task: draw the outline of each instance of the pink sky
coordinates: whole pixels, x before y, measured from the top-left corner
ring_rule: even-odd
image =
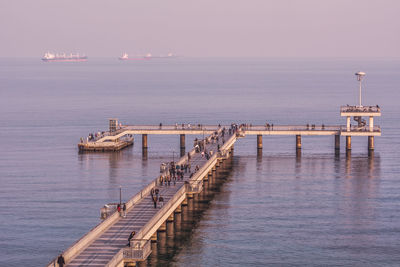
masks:
[[[394,0],[241,0],[82,0],[0,0],[0,57],[40,57],[45,51],[68,52],[80,52],[92,57],[115,57],[126,51],[131,54],[142,53],[165,54],[169,52],[190,57],[391,57],[400,57],[400,0]]]

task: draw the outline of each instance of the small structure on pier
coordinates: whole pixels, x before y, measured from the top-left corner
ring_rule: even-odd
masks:
[[[374,150],[374,136],[380,136],[381,132],[380,127],[374,127],[374,117],[378,117],[381,116],[381,110],[379,105],[371,106],[362,106],[362,78],[366,75],[363,71],[355,73],[359,82],[359,105],[349,106],[351,105],[342,106],[340,109],[340,113],[342,117],[346,117],[346,128],[341,131],[342,135],[346,136],[346,149],[351,151],[351,136],[354,135],[364,136],[368,136],[368,150]],[[351,125],[351,116],[357,124]],[[368,126],[367,121],[364,117],[368,118]]]

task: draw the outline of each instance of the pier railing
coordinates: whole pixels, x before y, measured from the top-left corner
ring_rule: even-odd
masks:
[[[124,260],[128,260],[141,261],[145,260],[150,254],[151,252],[151,240],[139,239],[134,239],[130,241],[130,247],[124,248],[123,251],[123,256]]]
[[[380,113],[381,111],[380,107],[377,105],[375,106],[341,106],[340,108],[340,112],[343,113]]]
[[[197,180],[193,181],[186,181],[185,183],[185,187],[186,193],[195,194],[200,193],[202,191],[203,187],[203,180]]]
[[[371,131],[370,127],[368,125],[360,127],[359,127],[356,125],[351,125],[350,127],[350,131],[348,132],[381,132],[381,127],[379,126],[374,126]],[[343,125],[339,127],[342,132],[347,132],[347,126]]]

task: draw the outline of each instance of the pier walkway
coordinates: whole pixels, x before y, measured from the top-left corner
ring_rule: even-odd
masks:
[[[202,140],[206,152],[212,151],[212,156],[207,160],[200,151],[196,153],[195,148],[189,152],[192,175],[188,172],[184,173],[183,181],[178,178],[175,185],[172,179],[171,185],[160,185],[158,177],[126,203],[127,209],[126,217],[121,217],[119,213],[115,212],[69,248],[63,254],[67,266],[123,266],[127,263],[145,260],[151,252],[150,242],[159,229],[163,227],[167,219],[176,212],[180,210],[180,206],[185,204],[185,199],[193,194],[200,193],[203,186],[203,179],[212,173],[221,161],[229,157],[233,149],[233,145],[240,134],[233,131],[228,135],[228,131],[223,132],[221,128],[217,127],[210,136]],[[159,189],[159,196],[164,197],[164,206],[154,208],[154,203],[150,194],[151,189]],[[184,155],[176,164],[178,165],[188,163],[188,155]],[[129,248],[127,245],[129,236],[132,231],[136,232]],[[48,266],[58,266],[55,259]],[[199,170],[193,173],[197,165]]]

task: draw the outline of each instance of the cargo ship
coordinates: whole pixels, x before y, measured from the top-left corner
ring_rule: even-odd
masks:
[[[130,56],[126,53],[122,53],[124,54],[117,59],[122,60],[144,60],[149,59],[151,58],[151,54],[143,55],[139,55],[131,57],[128,57]]]
[[[45,62],[78,62],[87,61],[87,56],[82,56],[78,54],[74,54],[66,55],[65,53],[61,54],[55,54],[48,52],[42,57],[42,60]]]

